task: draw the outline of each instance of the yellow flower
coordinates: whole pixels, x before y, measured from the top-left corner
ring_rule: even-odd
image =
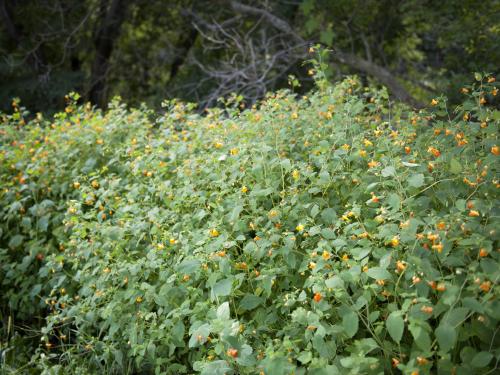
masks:
[[[379,164],[379,162],[372,160],[369,162],[368,163],[368,167],[371,168],[377,167]]]
[[[242,194],[243,193],[247,193],[248,192],[248,188],[245,186],[244,185],[241,189]]]
[[[434,99],[432,99],[431,104],[433,106],[435,106],[439,103],[438,100]]]
[[[350,145],[346,144],[344,144],[340,147],[344,150],[347,151],[350,149]]]
[[[169,242],[172,246],[173,245],[177,243],[177,240],[174,238],[170,238]]]
[[[442,243],[438,243],[438,244],[432,246],[432,249],[438,251],[436,252],[441,253],[443,249],[443,247]]]
[[[294,119],[298,119],[298,117],[299,117],[297,112],[293,112],[291,116],[293,120]]]
[[[300,232],[304,230],[305,226],[304,228],[304,225],[300,224],[298,224],[295,229],[296,229],[296,231]]]
[[[396,236],[394,236],[389,242],[389,244],[393,247],[395,247],[399,245],[400,241],[398,237]]]
[[[293,169],[292,176],[295,180],[298,180],[300,176],[300,172],[299,171],[295,169],[294,171]]]
[[[343,262],[344,261],[348,261],[349,260],[349,256],[346,254],[345,253],[342,257]]]
[[[238,150],[237,148],[233,148],[230,150],[230,154],[234,156],[238,154]]]
[[[308,266],[310,270],[311,269],[312,270],[316,268],[316,263],[314,262],[310,262]]]
[[[213,228],[214,229],[211,229],[209,233],[211,237],[215,237],[219,236],[220,233],[219,233],[217,229]]]
[[[214,147],[217,148],[221,148],[223,145],[223,143],[221,142],[215,142]]]
[[[363,142],[365,146],[365,147],[369,147],[373,146],[373,144],[370,140],[366,139],[364,139]]]
[[[322,257],[325,261],[326,260],[330,259],[331,256],[329,252],[325,250],[324,252],[323,250]]]

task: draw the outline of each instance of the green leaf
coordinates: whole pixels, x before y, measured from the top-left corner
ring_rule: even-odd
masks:
[[[354,312],[350,312],[343,316],[342,325],[343,326],[344,330],[348,337],[353,337],[356,333],[358,331],[359,325],[359,320],[358,315]]]
[[[292,365],[288,361],[287,359],[281,356],[275,355],[277,356],[268,356],[262,361],[262,365],[264,369],[265,374],[281,375],[290,374]]]
[[[37,225],[39,230],[43,232],[46,232],[48,228],[50,216],[49,215],[45,215],[39,219]]]
[[[454,174],[458,174],[462,172],[462,168],[460,163],[454,158],[453,157],[450,161],[450,172]]]
[[[200,269],[201,263],[199,260],[195,259],[187,259],[180,263],[177,267],[177,271],[182,274],[191,274]]]
[[[312,355],[310,351],[302,351],[297,358],[297,360],[303,364],[306,364],[310,362],[312,358]]]
[[[393,311],[388,317],[386,321],[387,330],[394,341],[398,343],[400,342],[404,331],[404,321],[402,317],[402,313],[399,311]]]
[[[483,368],[487,366],[490,362],[492,360],[493,356],[494,355],[489,352],[483,351],[478,353],[472,358],[471,365],[472,366],[476,368]]]
[[[444,352],[447,352],[454,346],[457,336],[455,329],[450,325],[446,323],[442,323],[435,331],[435,335],[439,344],[440,350]]]
[[[409,177],[408,182],[409,186],[413,187],[418,188],[424,185],[424,175],[420,173],[418,174],[413,174],[413,175]]]
[[[12,248],[16,248],[22,244],[24,240],[24,236],[20,235],[14,235],[10,240],[8,244],[9,247]]]
[[[329,29],[320,32],[320,42],[323,43],[328,46],[331,46],[333,42],[334,35],[333,31],[329,28]]]
[[[264,300],[263,298],[255,295],[250,294],[246,294],[241,301],[239,305],[239,307],[243,310],[247,311],[255,309],[255,308],[261,304]]]
[[[238,219],[240,214],[243,210],[243,206],[239,205],[235,206],[229,216],[229,222],[233,223]]]
[[[330,208],[327,208],[322,211],[321,216],[325,223],[326,224],[333,224],[336,219],[336,213],[334,209]]]
[[[232,287],[232,280],[230,279],[224,279],[222,280],[221,280],[216,283],[215,284],[212,289],[212,292],[215,297],[219,297],[226,296],[230,295]]]
[[[198,369],[201,370],[200,375],[225,375],[234,374],[234,372],[227,361],[223,360],[216,360],[211,362],[203,362],[202,367]],[[202,362],[195,362],[196,365]]]
[[[411,331],[413,338],[414,336],[415,343],[421,350],[425,351],[429,351],[431,346],[431,340],[429,335],[420,324],[415,324],[410,323],[409,327],[410,333]]]
[[[336,236],[334,230],[333,230],[329,228],[325,228],[321,230],[321,234],[323,238],[328,239],[334,239]]]
[[[383,169],[382,169],[381,173],[383,177],[385,177],[394,176],[396,172],[395,168],[392,166],[388,166]]]
[[[333,276],[325,281],[327,288],[332,288],[332,289],[336,288],[343,289],[344,287],[344,281],[338,276]]]
[[[225,302],[219,306],[217,310],[217,318],[223,320],[229,320],[230,318],[230,312],[229,303],[227,302]]]
[[[365,272],[368,276],[377,280],[381,280],[392,279],[392,275],[385,269],[380,267],[372,267],[374,268],[370,268]]]

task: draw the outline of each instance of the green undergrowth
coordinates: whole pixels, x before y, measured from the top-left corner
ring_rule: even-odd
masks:
[[[230,104],[224,109],[212,109],[200,116],[191,105],[174,102],[165,103],[165,114],[157,115],[144,108],[130,109],[116,100],[105,113],[77,103],[77,95],[69,97],[66,111],[46,120],[40,115],[30,118],[26,110],[14,101],[12,114],[0,114],[0,239],[1,369],[7,373],[84,374],[90,373],[135,374],[491,374],[497,371],[500,357],[499,246],[498,168],[500,112],[487,104],[499,85],[490,77],[477,75],[475,83],[463,90],[464,104],[448,109],[445,97],[436,98],[426,110],[414,111],[390,102],[385,91],[362,89],[354,77],[332,86],[320,80],[318,89],[302,99],[287,90],[270,95],[256,107],[243,111]]]

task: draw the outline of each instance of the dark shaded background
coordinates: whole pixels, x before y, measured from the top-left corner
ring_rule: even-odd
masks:
[[[500,1],[491,0],[238,0],[0,0],[0,109],[7,110],[13,97],[18,97],[32,111],[50,112],[63,108],[63,96],[73,89],[102,108],[112,96],[119,95],[132,106],[144,102],[157,107],[163,99],[176,97],[200,103],[200,107],[217,105],[217,97],[226,97],[234,92],[242,95],[249,104],[261,98],[267,91],[289,86],[290,75],[294,75],[302,86],[296,90],[305,92],[312,86],[305,61],[309,44],[319,43],[334,50],[330,57],[328,72],[333,80],[352,73],[360,74],[365,84],[385,84],[394,98],[417,106],[442,93],[457,101],[460,87],[471,80],[473,71],[497,73],[500,65]]]

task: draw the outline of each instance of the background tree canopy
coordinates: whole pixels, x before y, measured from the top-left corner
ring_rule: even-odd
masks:
[[[0,38],[0,109],[8,108],[13,97],[20,97],[26,105],[36,111],[50,111],[62,108],[64,95],[74,89],[102,108],[113,95],[118,95],[131,104],[147,103],[156,107],[163,99],[176,97],[200,103],[200,108],[217,105],[217,99],[235,93],[243,96],[248,105],[262,97],[266,91],[288,86],[292,74],[297,91],[307,91],[313,83],[303,62],[306,58],[309,44],[320,43],[333,50],[328,70],[333,80],[351,72],[359,74],[365,84],[384,84],[394,98],[418,106],[438,93],[445,93],[454,101],[462,84],[469,81],[471,71],[483,71],[497,73],[500,60],[500,2],[493,0],[478,1],[474,0],[381,0],[260,0],[256,1],[206,0],[174,0],[168,1],[134,0],[0,0],[1,33]]]

